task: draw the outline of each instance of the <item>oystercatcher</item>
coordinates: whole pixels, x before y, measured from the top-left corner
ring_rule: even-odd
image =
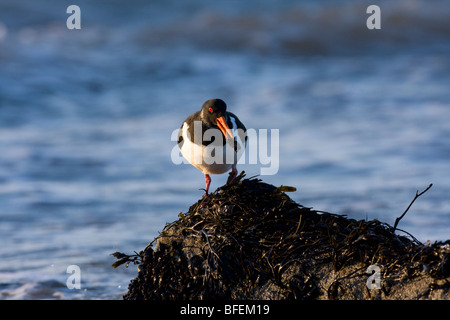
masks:
[[[181,127],[178,137],[178,146],[182,154],[193,166],[202,171],[205,176],[205,183],[206,185],[204,197],[208,195],[211,179],[210,174],[221,174],[226,172],[231,169],[230,177],[228,181],[232,181],[237,175],[237,171],[236,164],[244,152],[247,142],[246,128],[236,115],[227,111],[227,105],[222,99],[212,99],[206,101],[203,105],[200,111],[195,112],[186,118]]]

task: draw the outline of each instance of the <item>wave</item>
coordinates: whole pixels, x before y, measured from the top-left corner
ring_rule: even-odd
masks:
[[[275,10],[242,10],[232,13],[211,9],[200,10],[187,19],[178,19],[165,25],[144,27],[139,35],[138,40],[151,45],[178,44],[220,50],[249,50],[264,53],[296,54],[300,53],[317,54],[366,50],[375,47],[401,47],[413,45],[420,46],[434,44],[441,44],[450,37],[450,3],[441,1],[406,1],[384,2],[379,3],[381,11],[381,30],[369,30],[366,25],[366,21],[369,16],[366,12],[367,7],[374,1],[319,2],[315,4],[280,7]]]
[[[81,2],[82,16],[82,31],[77,34],[70,32],[61,33],[61,29],[65,29],[65,12],[55,13],[56,9],[35,4],[31,0],[12,5],[0,4],[0,11],[4,13],[0,21],[0,43],[6,39],[9,34],[23,36],[42,37],[49,34],[67,37],[70,33],[70,41],[80,41],[84,46],[102,45],[106,43],[131,45],[146,48],[151,47],[184,46],[202,50],[247,50],[265,54],[327,54],[325,53],[371,50],[375,47],[403,48],[411,46],[448,45],[450,36],[450,2],[441,0],[367,1],[286,1],[282,4],[267,0],[238,2],[234,1],[215,3],[204,0],[198,0],[184,4],[174,0],[148,3],[144,1],[133,0],[129,3],[97,1],[95,3]],[[370,4],[377,4],[381,10],[381,30],[367,30],[366,21],[369,16],[365,11]],[[50,1],[44,5],[51,6],[54,1]],[[59,10],[65,9],[58,5]]]

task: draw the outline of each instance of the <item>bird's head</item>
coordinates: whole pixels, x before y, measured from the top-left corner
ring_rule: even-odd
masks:
[[[201,117],[203,121],[211,125],[217,126],[222,132],[225,138],[228,136],[233,138],[233,134],[227,124],[227,120],[226,109],[227,108],[226,104],[223,100],[219,99],[210,99],[205,102],[202,107],[201,112]]]

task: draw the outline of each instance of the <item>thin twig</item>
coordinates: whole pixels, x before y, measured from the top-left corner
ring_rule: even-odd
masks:
[[[421,242],[415,237],[410,233],[402,229],[398,228],[395,230],[400,231],[408,235],[412,240],[414,242],[418,245],[423,245],[423,243]]]
[[[303,215],[300,215],[297,227],[294,234],[298,234],[297,233],[301,224],[302,216]]]
[[[432,184],[430,184],[425,190],[420,193],[419,194],[417,189],[416,194],[414,198],[404,212],[400,217],[396,218],[395,223],[393,228],[393,232],[395,232],[397,226],[400,221],[405,215],[408,211],[417,198],[418,198],[422,195],[432,187]]]
[[[201,232],[204,234],[207,241],[208,247],[209,245],[210,252],[211,252],[217,257],[218,261],[222,262],[221,261],[221,260],[219,256],[212,247],[210,242],[209,239],[208,235],[202,228]]]

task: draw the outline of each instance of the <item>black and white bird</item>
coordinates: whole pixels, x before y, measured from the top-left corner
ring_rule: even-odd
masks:
[[[200,111],[195,112],[186,118],[182,125],[178,135],[178,146],[182,154],[193,166],[202,171],[205,176],[205,192],[204,197],[208,195],[211,179],[210,174],[222,174],[232,169],[230,176],[231,181],[237,176],[237,172],[236,164],[244,152],[247,142],[246,128],[236,115],[227,111],[227,105],[222,99],[212,99],[206,101],[203,105]]]

